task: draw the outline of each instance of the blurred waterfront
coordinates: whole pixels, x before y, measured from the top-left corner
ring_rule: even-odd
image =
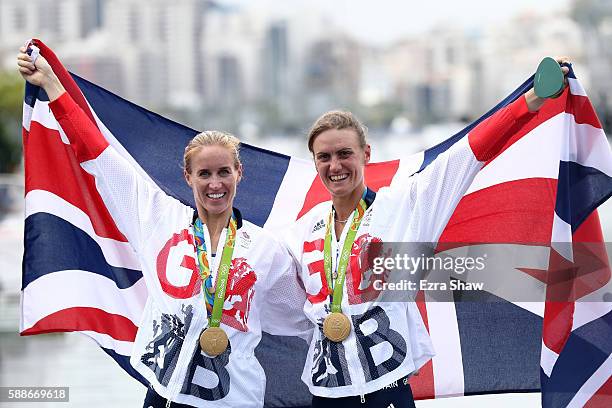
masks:
[[[10,202],[10,209],[4,208],[0,216],[0,386],[70,386],[70,403],[37,403],[36,407],[67,406],[96,408],[109,406],[120,407],[141,406],[145,390],[142,385],[130,377],[90,339],[78,334],[56,334],[19,337],[18,330],[19,297],[21,280],[21,261],[23,250],[23,175],[16,175],[0,179],[4,183],[0,188],[0,195],[5,205]],[[400,142],[400,135],[372,139],[375,162],[404,156],[432,145],[462,128],[461,124],[429,126],[422,135],[409,137]],[[462,407],[472,407],[476,405],[501,407],[540,406],[539,394],[504,394],[417,402],[419,408]],[[305,157],[305,147],[302,139],[268,138],[260,140],[248,140],[256,145],[284,153]],[[599,210],[606,241],[612,241],[612,200],[608,200]],[[25,404],[12,404],[22,408]]]
[[[545,55],[569,55],[578,68],[577,73],[597,110],[605,130],[612,128],[612,82],[609,74],[612,69],[612,3],[608,0],[518,0],[504,3],[475,0],[456,2],[433,0],[416,5],[390,0],[380,0],[375,4],[366,0],[293,0],[279,3],[269,0],[178,0],[174,2],[154,0],[1,0],[0,5],[0,67],[14,73],[16,51],[28,37],[39,38],[50,46],[70,71],[129,100],[194,128],[221,129],[242,135],[246,129],[258,135],[283,134],[296,135],[324,111],[341,108],[351,110],[372,127],[386,129],[397,119],[415,127],[441,122],[471,120],[479,116],[535,71],[538,62]]]

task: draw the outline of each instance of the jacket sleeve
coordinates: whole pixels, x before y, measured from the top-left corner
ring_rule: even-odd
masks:
[[[504,147],[522,126],[537,114],[529,112],[524,97],[520,97],[511,104],[500,110],[477,126],[465,137],[440,154],[424,169],[419,173],[411,174],[408,169],[400,169],[391,187],[391,192],[395,203],[399,205],[398,217],[403,218],[402,222],[410,225],[410,239],[416,239],[420,242],[437,242],[455,208],[486,161],[493,159]]]
[[[134,249],[138,252],[142,244],[153,231],[157,223],[174,200],[168,196],[152,182],[148,180],[114,148],[110,145],[101,132],[67,92],[48,105],[67,137],[81,167],[95,178],[96,187],[118,228],[127,238]]]
[[[263,306],[261,324],[262,330],[270,334],[288,336],[298,336],[309,342],[313,332],[314,326],[307,318],[303,310],[306,302],[306,292],[297,271],[297,264],[286,248],[274,239],[271,247],[272,265],[267,280],[266,301]]]

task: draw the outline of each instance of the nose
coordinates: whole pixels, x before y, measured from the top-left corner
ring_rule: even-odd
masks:
[[[209,183],[209,187],[213,189],[217,189],[222,187],[222,183],[219,177],[213,176],[210,181]]]
[[[340,161],[336,156],[332,156],[330,164],[330,171],[337,171],[341,169],[341,165]]]

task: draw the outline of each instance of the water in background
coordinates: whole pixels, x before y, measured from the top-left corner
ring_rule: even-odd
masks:
[[[55,334],[21,337],[17,334],[18,314],[18,303],[20,288],[21,260],[23,252],[23,199],[12,199],[12,209],[0,211],[0,386],[70,386],[70,403],[36,403],[36,407],[63,407],[67,406],[95,408],[102,407],[141,407],[146,388],[129,376],[89,338],[78,334]],[[486,406],[509,407],[522,406],[527,407],[540,405],[538,394],[502,394],[455,399],[416,402],[418,407],[463,407]],[[426,147],[425,140],[432,146],[432,141],[453,133],[453,129],[446,127],[429,128],[428,138],[417,138],[409,143],[399,141],[399,137],[390,136],[375,142],[373,161],[380,161],[398,157],[405,157]],[[250,140],[251,143],[288,154],[305,157],[302,139],[281,138],[277,139]],[[612,242],[612,200],[608,200],[599,210],[606,241]],[[15,197],[23,197],[22,175],[4,183],[12,185],[10,193]],[[31,405],[22,403],[8,404],[3,403],[2,406],[22,408]],[[4,202],[8,193],[3,192]]]

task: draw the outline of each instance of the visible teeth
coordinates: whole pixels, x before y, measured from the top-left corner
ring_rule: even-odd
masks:
[[[346,174],[342,175],[336,175],[330,176],[330,179],[333,181],[338,181],[346,179],[349,176]]]
[[[207,194],[207,197],[213,199],[218,199],[224,196],[226,194],[224,193],[219,193],[215,194]]]

